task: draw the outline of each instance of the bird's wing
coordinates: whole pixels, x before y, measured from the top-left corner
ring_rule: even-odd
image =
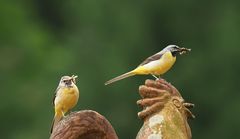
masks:
[[[59,92],[60,87],[58,87],[55,91],[53,98],[52,104],[54,105],[52,106],[55,106],[54,102],[56,98],[57,94],[58,90]]]
[[[162,57],[163,53],[161,52],[158,53],[153,55],[144,60],[139,66],[141,66],[149,63],[153,61],[158,60]]]

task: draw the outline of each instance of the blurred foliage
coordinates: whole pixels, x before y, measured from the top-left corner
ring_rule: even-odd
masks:
[[[89,109],[95,110],[107,117],[117,131],[118,136],[122,139],[131,139],[135,137],[143,122],[137,118],[137,113],[140,109],[135,102],[140,98],[138,94],[138,86],[144,83],[145,79],[153,77],[149,76],[140,76],[132,77],[108,86],[102,85],[106,80],[133,69],[145,58],[159,51],[168,44],[172,44],[192,48],[192,53],[179,57],[177,62],[171,70],[162,77],[176,86],[181,92],[186,101],[194,102],[196,106],[193,111],[198,118],[190,122],[194,139],[209,139],[216,138],[221,139],[238,137],[240,111],[238,107],[240,103],[240,94],[237,87],[240,81],[238,76],[240,69],[239,61],[240,43],[240,14],[239,1],[177,0],[170,1],[166,0],[137,0],[130,1],[124,0],[120,1],[94,0],[50,0],[24,0],[20,1],[14,0],[1,0],[0,5],[0,71],[1,91],[0,95],[1,103],[0,107],[1,119],[1,138],[8,139],[41,139],[49,137],[49,131],[53,116],[52,97],[61,76],[75,74],[79,76],[78,83],[81,93],[80,101],[74,110]]]

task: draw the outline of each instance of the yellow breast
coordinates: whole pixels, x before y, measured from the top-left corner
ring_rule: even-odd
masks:
[[[79,92],[77,87],[75,86],[70,88],[66,87],[65,87],[59,90],[55,99],[55,109],[58,110],[63,110],[64,113],[68,112],[67,111],[71,109],[77,104],[79,96]]]
[[[164,53],[160,59],[155,61],[153,61],[147,64],[142,66],[142,68],[144,68],[146,73],[149,74],[160,75],[165,73],[166,72],[172,67],[176,60],[176,57],[173,57],[170,51],[165,53]]]

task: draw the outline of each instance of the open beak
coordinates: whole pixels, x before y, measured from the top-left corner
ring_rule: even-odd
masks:
[[[179,54],[181,55],[186,53],[187,52],[191,51],[191,49],[185,48],[183,47],[179,49]]]

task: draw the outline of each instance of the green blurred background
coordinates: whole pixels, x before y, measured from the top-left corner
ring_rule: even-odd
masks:
[[[75,74],[79,76],[77,84],[81,92],[81,96],[78,104],[74,110],[92,109],[97,111],[106,117],[113,125],[120,139],[132,139],[136,137],[138,131],[143,123],[137,116],[137,112],[141,110],[135,103],[140,97],[138,93],[138,86],[144,83],[147,78],[154,79],[150,76],[137,76],[129,78],[108,86],[103,85],[105,81],[132,69],[147,57],[159,51],[169,44],[174,44],[192,49],[191,53],[178,57],[178,61],[174,66],[163,78],[175,85],[181,92],[186,101],[193,102],[196,106],[193,111],[197,118],[190,121],[194,139],[211,139],[215,138],[222,139],[235,138],[239,137],[240,113],[240,93],[237,87],[240,82],[239,76],[240,68],[239,62],[240,40],[240,1],[178,0],[123,0],[119,1],[115,0],[26,0],[19,1],[15,0],[1,0],[0,5],[0,80],[1,84],[0,103],[1,124],[0,131],[2,139],[40,139],[49,138],[49,131],[53,116],[52,98],[61,76]]]

